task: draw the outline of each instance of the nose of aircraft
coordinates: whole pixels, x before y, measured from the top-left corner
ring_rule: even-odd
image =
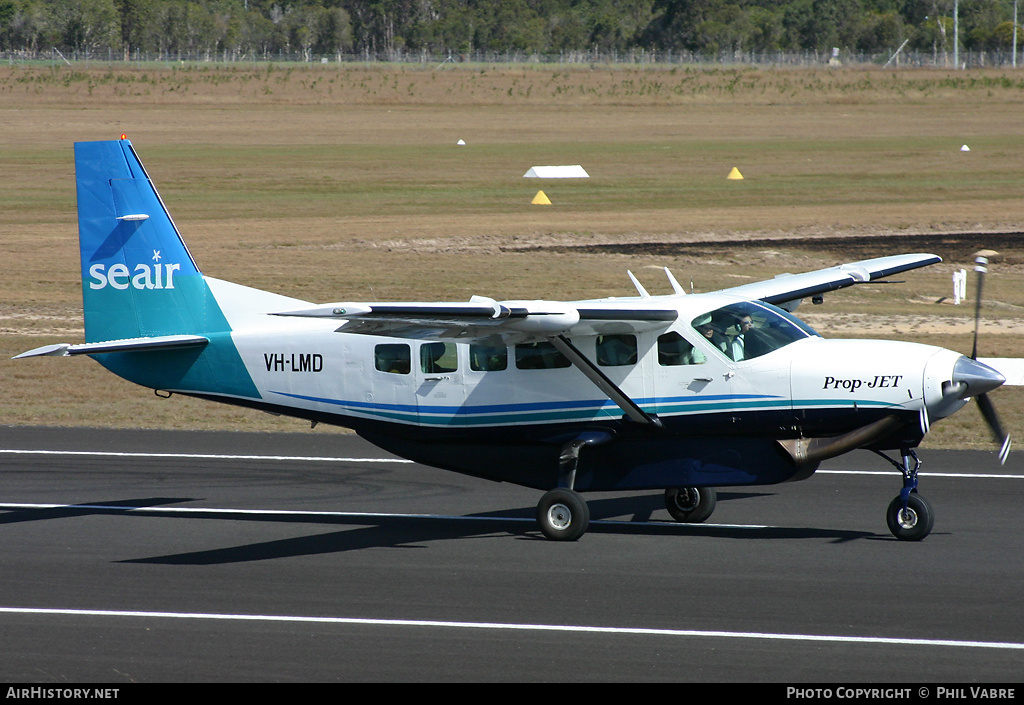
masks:
[[[997,371],[985,364],[966,356],[961,356],[955,364],[949,387],[944,390],[944,397],[956,396],[962,399],[979,396],[997,388],[1005,382],[1005,378]]]

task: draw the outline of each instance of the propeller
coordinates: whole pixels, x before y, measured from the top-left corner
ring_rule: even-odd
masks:
[[[1005,464],[1011,445],[1011,440],[1000,420],[993,404],[986,391],[976,396],[979,409],[996,442],[1000,446],[999,455],[1001,464]],[[977,362],[978,339],[981,318],[982,296],[985,276],[987,272],[988,258],[979,255],[975,261],[975,271],[977,275],[977,289],[975,303],[975,324],[971,360]]]
[[[971,359],[977,360],[977,354],[978,340],[981,316],[982,298],[984,283],[984,279],[987,272],[988,259],[984,257],[980,256],[975,259],[975,271],[977,274],[977,288],[975,302],[975,321],[972,352]]]

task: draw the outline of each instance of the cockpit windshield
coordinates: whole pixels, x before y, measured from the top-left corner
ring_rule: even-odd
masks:
[[[738,361],[756,358],[783,347],[797,340],[809,337],[818,337],[817,333],[805,323],[786,311],[766,303],[749,301],[732,304],[694,318],[691,324],[695,330],[730,359]]]

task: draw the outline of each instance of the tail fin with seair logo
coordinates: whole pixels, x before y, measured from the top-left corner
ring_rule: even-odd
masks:
[[[197,266],[129,140],[118,140],[75,143],[75,157],[85,333],[85,344],[45,346],[19,356],[88,354],[122,378],[154,389],[256,398],[260,396],[234,345],[229,317],[237,318],[256,314],[251,310],[254,297],[245,295],[266,293],[204,277]],[[227,311],[221,300],[228,301],[233,311]]]
[[[200,272],[128,140],[76,143],[75,153],[84,314],[86,342],[161,336],[186,333],[200,335],[226,328],[226,323],[207,317],[208,309],[217,305],[209,297]]]

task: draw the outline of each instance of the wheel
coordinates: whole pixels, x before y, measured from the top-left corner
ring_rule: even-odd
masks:
[[[904,511],[901,497],[897,496],[889,505],[886,515],[888,527],[893,535],[898,539],[908,541],[916,541],[925,538],[932,530],[934,519],[934,514],[930,504],[922,497],[915,493],[909,496],[906,510]]]
[[[681,487],[679,488],[668,488],[665,492],[665,501],[667,510],[677,522],[688,523],[700,523],[709,518],[715,509],[717,501],[717,493],[713,487]]]
[[[589,507],[579,494],[572,490],[559,488],[547,492],[542,498],[537,507],[537,517],[542,533],[550,540],[571,541],[579,539],[589,527]]]

